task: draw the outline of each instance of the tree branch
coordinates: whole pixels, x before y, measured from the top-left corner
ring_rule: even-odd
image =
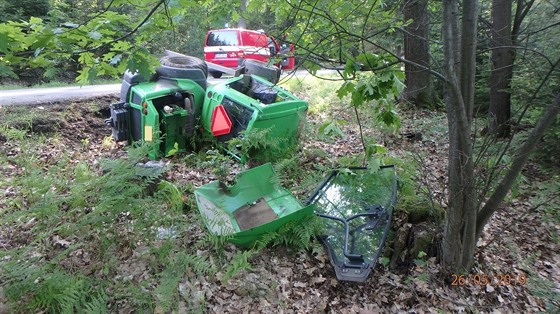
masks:
[[[549,64],[549,65],[553,66],[553,62],[543,53],[537,50],[538,49],[533,49],[521,46],[509,46],[501,45],[503,46],[491,47],[480,51],[482,52],[491,51],[491,50],[507,48],[532,52],[540,56],[546,60]]]
[[[554,121],[560,109],[560,94],[558,94],[553,102],[549,105],[544,113],[522,147],[518,150],[513,160],[511,167],[499,184],[495,191],[478,213],[477,222],[477,232],[476,230],[477,238],[481,235],[483,228],[491,216],[497,209],[500,203],[504,200],[514,183],[516,178],[522,170],[529,157],[529,155],[534,149],[546,130]]]
[[[96,47],[94,47],[87,49],[75,52],[73,53],[76,54],[94,51],[108,46],[109,45],[125,39],[131,36],[137,32],[149,19],[156,11],[160,6],[166,2],[166,0],[160,0],[150,11],[147,15],[134,29],[118,38],[112,40],[108,42],[102,44]]]

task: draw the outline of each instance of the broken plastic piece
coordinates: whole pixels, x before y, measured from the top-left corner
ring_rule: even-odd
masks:
[[[197,205],[207,228],[212,234],[219,236],[230,236],[229,241],[235,244],[246,247],[252,245],[262,236],[267,233],[276,231],[282,226],[291,221],[298,221],[305,217],[313,214],[313,205],[304,206],[288,191],[280,185],[270,163],[268,163],[239,173],[236,177],[235,184],[230,186],[218,181],[214,181],[202,186],[195,191]]]

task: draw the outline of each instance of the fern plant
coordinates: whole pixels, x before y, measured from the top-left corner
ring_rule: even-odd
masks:
[[[227,150],[233,154],[242,158],[242,161],[252,161],[260,163],[265,162],[274,162],[290,156],[297,149],[297,145],[293,143],[293,139],[289,138],[284,138],[276,136],[271,136],[271,128],[266,128],[262,129],[253,129],[248,132],[242,131],[239,136],[228,141]]]
[[[182,191],[170,182],[163,181],[154,195],[145,194],[145,189],[158,174],[138,175],[137,162],[143,147],[130,149],[130,158],[111,161],[101,161],[102,169],[83,163],[69,163],[70,159],[62,154],[58,164],[44,165],[42,160],[36,157],[41,147],[22,143],[22,147],[30,147],[11,161],[27,171],[24,176],[19,176],[10,183],[19,187],[16,195],[25,211],[12,206],[2,218],[2,223],[9,223],[28,235],[20,247],[0,254],[4,259],[0,260],[0,278],[5,296],[15,312],[76,313],[102,313],[107,311],[108,298],[103,292],[104,286],[111,285],[113,295],[128,294],[131,288],[127,285],[117,285],[102,278],[112,278],[120,272],[115,266],[120,264],[127,251],[133,251],[140,242],[154,247],[156,227],[171,221],[181,225],[185,223],[182,210]],[[104,264],[94,278],[81,274],[83,266],[75,267],[72,258],[77,249],[91,253],[88,262]],[[168,253],[162,253],[158,263],[147,263],[151,273],[159,274],[161,265],[167,265],[175,256],[176,244],[170,241]],[[193,258],[181,266],[180,263],[172,264],[184,271],[189,263],[200,269],[203,261]],[[151,309],[154,302],[145,303],[135,300],[139,309]],[[29,258],[36,255],[42,258]],[[57,265],[64,265],[64,269]]]
[[[222,278],[222,282],[225,283],[227,282],[237,274],[242,271],[251,271],[252,269],[251,265],[249,261],[250,258],[258,253],[258,250],[247,250],[245,251],[238,251],[233,257],[231,261],[227,266],[224,274]]]
[[[102,289],[95,284],[89,279],[81,275],[72,275],[50,264],[37,267],[27,263],[9,262],[1,265],[2,273],[0,278],[4,286],[4,294],[12,304],[17,304],[18,308],[13,309],[17,311],[22,310],[26,312],[68,313],[85,312],[105,313],[107,306],[107,298]],[[26,299],[25,303],[18,302]]]

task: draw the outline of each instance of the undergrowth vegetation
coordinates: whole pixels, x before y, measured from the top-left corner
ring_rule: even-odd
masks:
[[[438,113],[401,112],[408,121],[403,128],[381,128],[377,116],[364,107],[358,108],[362,132],[356,126],[356,112],[347,98],[337,98],[332,91],[340,87],[341,82],[299,81],[293,79],[284,85],[309,102],[308,121],[302,124],[299,144],[285,150],[285,143],[268,141],[266,131],[255,132],[231,142],[227,150],[221,149],[214,143],[201,143],[200,151],[170,156],[163,168],[150,168],[146,163],[147,145],[124,149],[107,140],[108,131],[95,135],[84,133],[69,139],[70,133],[61,132],[90,106],[54,111],[13,109],[0,109],[0,196],[0,242],[3,246],[0,256],[0,302],[5,302],[13,312],[98,313],[123,311],[164,313],[173,312],[203,313],[207,311],[208,296],[205,285],[228,287],[230,282],[244,278],[255,270],[255,260],[267,259],[275,249],[324,257],[326,253],[316,238],[323,226],[314,215],[296,223],[288,223],[277,231],[267,234],[249,248],[241,249],[229,243],[230,237],[212,235],[205,228],[193,194],[197,187],[211,180],[221,180],[230,184],[234,173],[244,170],[227,152],[251,156],[257,151],[266,151],[263,160],[275,159],[273,164],[279,183],[303,202],[331,170],[365,165],[372,169],[395,163],[398,175],[398,201],[393,231],[388,242],[393,248],[399,240],[398,229],[405,225],[427,222],[440,228],[446,202],[445,167],[436,156],[446,149],[439,143],[446,135],[444,116]],[[532,190],[528,200],[544,222],[554,225],[560,223],[558,212],[558,177],[552,176],[536,189],[520,178],[520,194]],[[430,256],[427,249],[419,249],[402,271],[414,282],[430,280],[425,272],[411,278],[409,270],[428,269]],[[530,287],[553,302],[558,296],[550,291],[550,283],[543,281]],[[480,167],[492,165],[508,166],[507,156],[491,160],[492,146],[485,150],[486,156]],[[379,267],[387,271],[394,259],[392,248],[385,251]],[[260,296],[255,287],[246,292]],[[559,237],[551,232],[550,237],[558,243]],[[415,135],[411,140],[404,136],[409,133]],[[86,112],[93,117],[98,113]]]
[[[1,167],[16,167],[23,170],[16,178],[3,179],[0,186],[4,192],[11,195],[2,207],[2,227],[27,236],[12,241],[18,244],[1,253],[0,278],[3,284],[3,293],[16,311],[33,312],[44,310],[55,313],[101,313],[106,310],[109,300],[107,295],[113,296],[111,302],[118,302],[119,298],[134,298],[138,302],[136,309],[140,311],[168,311],[174,308],[181,296],[176,287],[188,272],[197,275],[213,276],[224,282],[242,271],[251,269],[250,258],[269,245],[286,245],[295,249],[308,249],[316,226],[311,220],[303,225],[289,224],[277,232],[269,234],[251,249],[228,255],[223,253],[233,249],[227,245],[227,239],[207,234],[192,240],[192,227],[201,228],[193,203],[184,203],[183,197],[192,193],[192,185],[181,186],[160,178],[163,172],[137,166],[143,159],[149,147],[130,148],[126,159],[100,160],[98,166],[81,162],[62,152],[46,161],[39,157],[52,141],[46,138],[42,144],[33,139],[34,135],[10,128],[4,130],[9,142],[16,141],[23,152],[14,158],[1,157]],[[131,258],[141,267],[136,274],[123,278],[120,266]],[[146,279],[141,276],[144,271],[154,275]],[[199,309],[202,304],[191,304],[193,310]],[[152,292],[137,287],[155,287]],[[185,301],[193,301],[185,295]],[[186,244],[194,240],[194,245]]]
[[[191,292],[176,288],[186,286],[189,276],[207,276],[224,283],[241,272],[251,270],[251,258],[269,246],[285,245],[296,251],[309,249],[317,245],[312,239],[318,226],[311,217],[303,224],[288,224],[276,232],[268,234],[248,250],[238,250],[227,242],[228,237],[214,236],[204,231],[192,194],[194,189],[192,183],[183,184],[166,180],[163,175],[168,169],[146,167],[144,162],[149,146],[129,147],[125,158],[112,159],[100,158],[93,163],[87,159],[81,160],[75,151],[53,150],[62,141],[57,133],[42,134],[33,131],[33,123],[40,120],[40,114],[33,113],[29,115],[17,115],[2,121],[1,137],[17,152],[0,155],[0,168],[5,175],[0,180],[0,190],[6,197],[0,203],[3,233],[2,238],[9,237],[10,246],[0,253],[0,279],[3,288],[2,293],[9,303],[12,310],[17,312],[88,313],[104,313],[109,308],[119,308],[119,304],[132,300],[135,311],[164,312],[176,309],[180,300],[188,305],[188,312],[204,312],[204,299],[191,299]],[[232,170],[225,166],[231,157],[215,150],[202,154],[194,154],[192,164],[212,169],[216,177],[225,176]],[[77,149],[84,152],[90,144],[88,139],[82,139]],[[249,137],[251,148],[260,148],[258,141]],[[285,162],[278,165],[279,169],[296,166]],[[287,171],[288,177],[295,178],[295,173]],[[7,172],[18,168],[18,175]],[[53,114],[55,120],[67,118]],[[134,268],[131,274],[126,268]]]

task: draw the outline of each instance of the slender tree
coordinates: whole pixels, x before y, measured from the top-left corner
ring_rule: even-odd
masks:
[[[442,247],[442,259],[445,264],[454,268],[469,268],[474,255],[476,222],[476,206],[474,183],[473,144],[471,138],[472,111],[473,105],[477,22],[479,1],[464,1],[462,11],[462,24],[459,28],[457,1],[451,0],[443,0],[443,38],[445,61],[444,73],[446,78],[445,87],[445,102],[448,119],[449,135],[449,152],[448,181],[449,193]]]
[[[462,12],[458,11],[457,0],[443,0],[443,35],[445,62],[445,99],[449,130],[449,147],[448,186],[449,192],[442,246],[442,258],[444,265],[449,267],[452,271],[471,270],[476,243],[489,219],[503,201],[529,157],[547,128],[552,124],[560,109],[560,95],[547,107],[543,115],[523,145],[515,154],[511,166],[501,179],[497,187],[488,197],[481,207],[481,198],[486,197],[475,189],[475,172],[473,160],[472,111],[474,104],[474,81],[477,32],[478,1],[462,1]],[[458,22],[459,15],[462,21],[460,28]]]

